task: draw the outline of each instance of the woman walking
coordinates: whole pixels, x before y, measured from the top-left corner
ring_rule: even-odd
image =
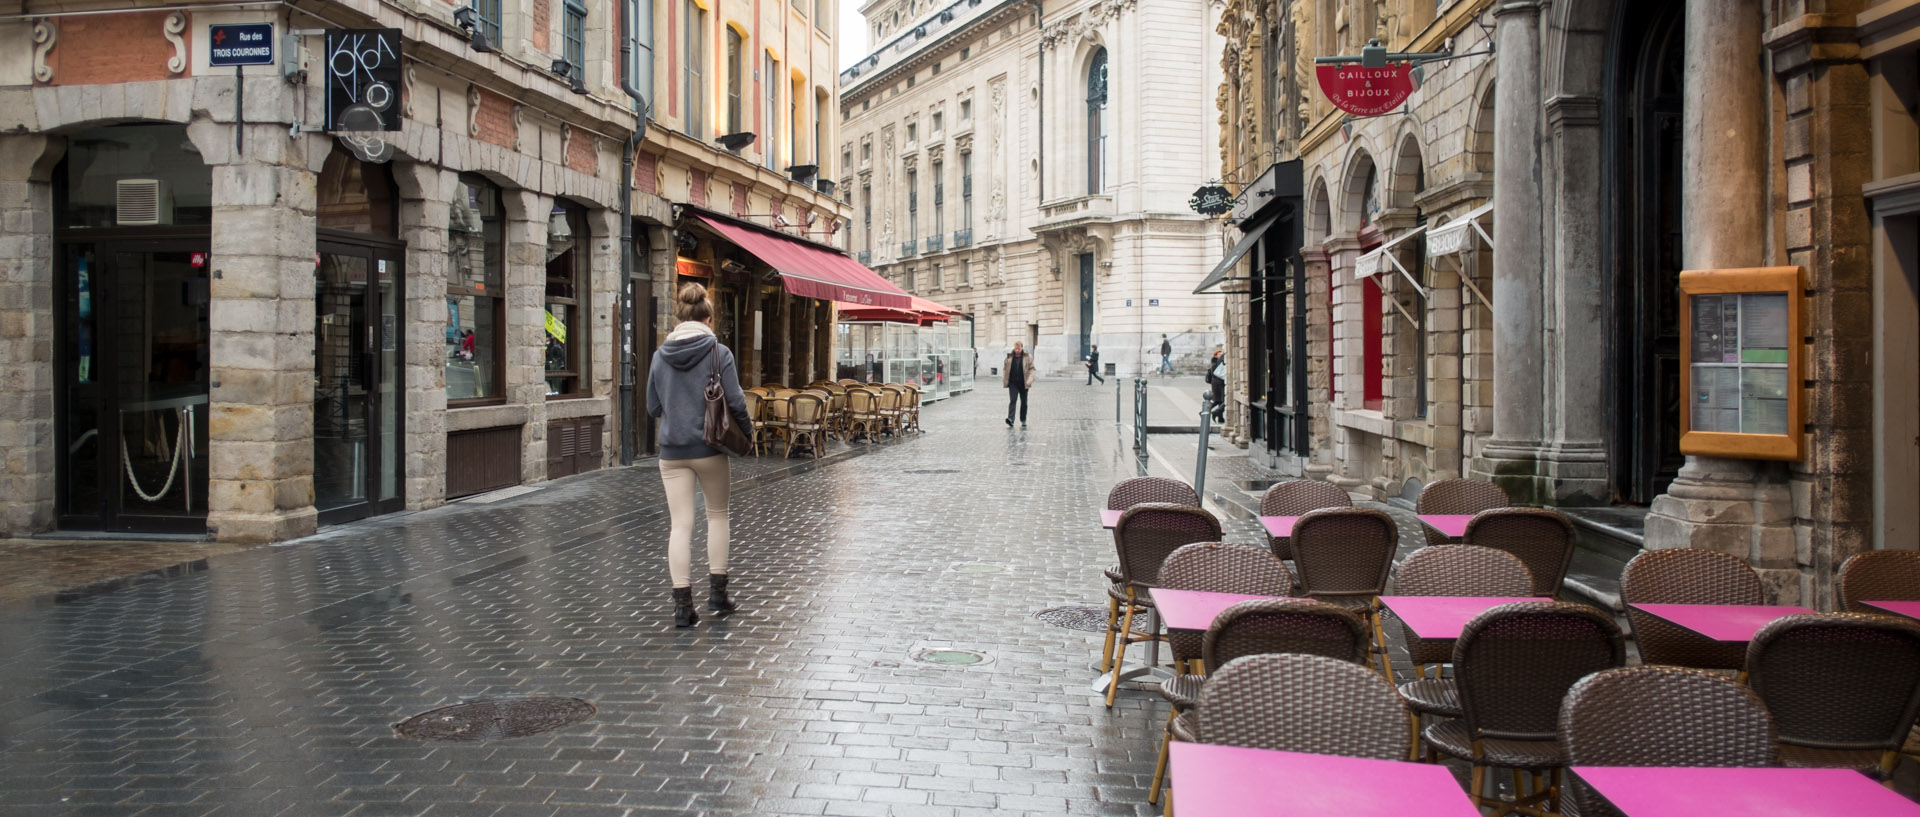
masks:
[[[690,549],[693,530],[696,485],[705,498],[708,528],[707,555],[710,568],[709,608],[722,617],[737,610],[728,595],[729,500],[729,466],[726,453],[705,444],[705,393],[709,377],[718,376],[732,420],[751,437],[752,431],[732,352],[719,342],[711,327],[713,309],[704,286],[688,282],[678,290],[673,312],[678,323],[652,358],[647,393],[648,413],[659,422],[660,468],[671,517],[668,558],[677,627],[688,627],[700,620],[691,598]]]

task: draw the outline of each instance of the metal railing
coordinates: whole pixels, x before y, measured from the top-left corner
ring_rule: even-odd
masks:
[[[924,238],[925,250],[929,254],[942,251],[943,243],[943,236],[939,234],[935,234]]]
[[[970,246],[972,242],[972,229],[955,230],[952,235],[952,246],[957,249],[963,247]]]
[[[900,250],[900,258],[909,258],[917,255],[917,248],[918,242],[911,240],[901,243]]]
[[[857,256],[857,260],[863,265],[870,266],[872,262],[870,251],[860,251]]]
[[[1145,459],[1149,456],[1147,424],[1148,414],[1148,379],[1137,376],[1134,380],[1135,389],[1134,400],[1135,404],[1134,423],[1134,447],[1137,457]]]

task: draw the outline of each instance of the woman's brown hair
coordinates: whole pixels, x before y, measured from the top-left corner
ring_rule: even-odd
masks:
[[[714,315],[707,288],[699,284],[690,282],[682,285],[677,292],[673,312],[677,321],[707,321]]]

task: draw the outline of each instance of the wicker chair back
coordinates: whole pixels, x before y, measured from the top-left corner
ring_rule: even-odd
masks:
[[[1196,736],[1200,742],[1276,750],[1393,760],[1404,758],[1408,751],[1407,710],[1392,686],[1361,665],[1314,655],[1261,655],[1244,657],[1220,667],[1202,688],[1197,715]]]

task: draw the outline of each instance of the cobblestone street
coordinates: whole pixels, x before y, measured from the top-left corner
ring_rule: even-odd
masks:
[[[1113,481],[1138,473],[1129,442],[1113,422],[1112,392],[1071,381],[1043,381],[1036,390],[1029,429],[1003,426],[1004,393],[993,387],[924,409],[925,435],[812,464],[767,460],[735,468],[732,571],[741,614],[675,631],[663,555],[667,525],[657,472],[650,463],[566,480],[493,504],[466,503],[340,527],[283,546],[208,557],[205,568],[118,589],[9,607],[0,626],[7,661],[0,673],[0,815],[159,815],[1152,814],[1144,795],[1165,710],[1156,694],[1132,689],[1108,712],[1090,687],[1100,636],[1041,623],[1033,614],[1050,606],[1102,604],[1098,570],[1112,560],[1111,538],[1093,519]],[[400,720],[463,700],[521,695],[578,696],[599,707],[588,722],[537,736],[478,743],[424,742],[396,735]],[[971,666],[916,661],[929,647],[974,651],[986,660]],[[1228,520],[1229,540],[1257,541],[1252,520]]]

